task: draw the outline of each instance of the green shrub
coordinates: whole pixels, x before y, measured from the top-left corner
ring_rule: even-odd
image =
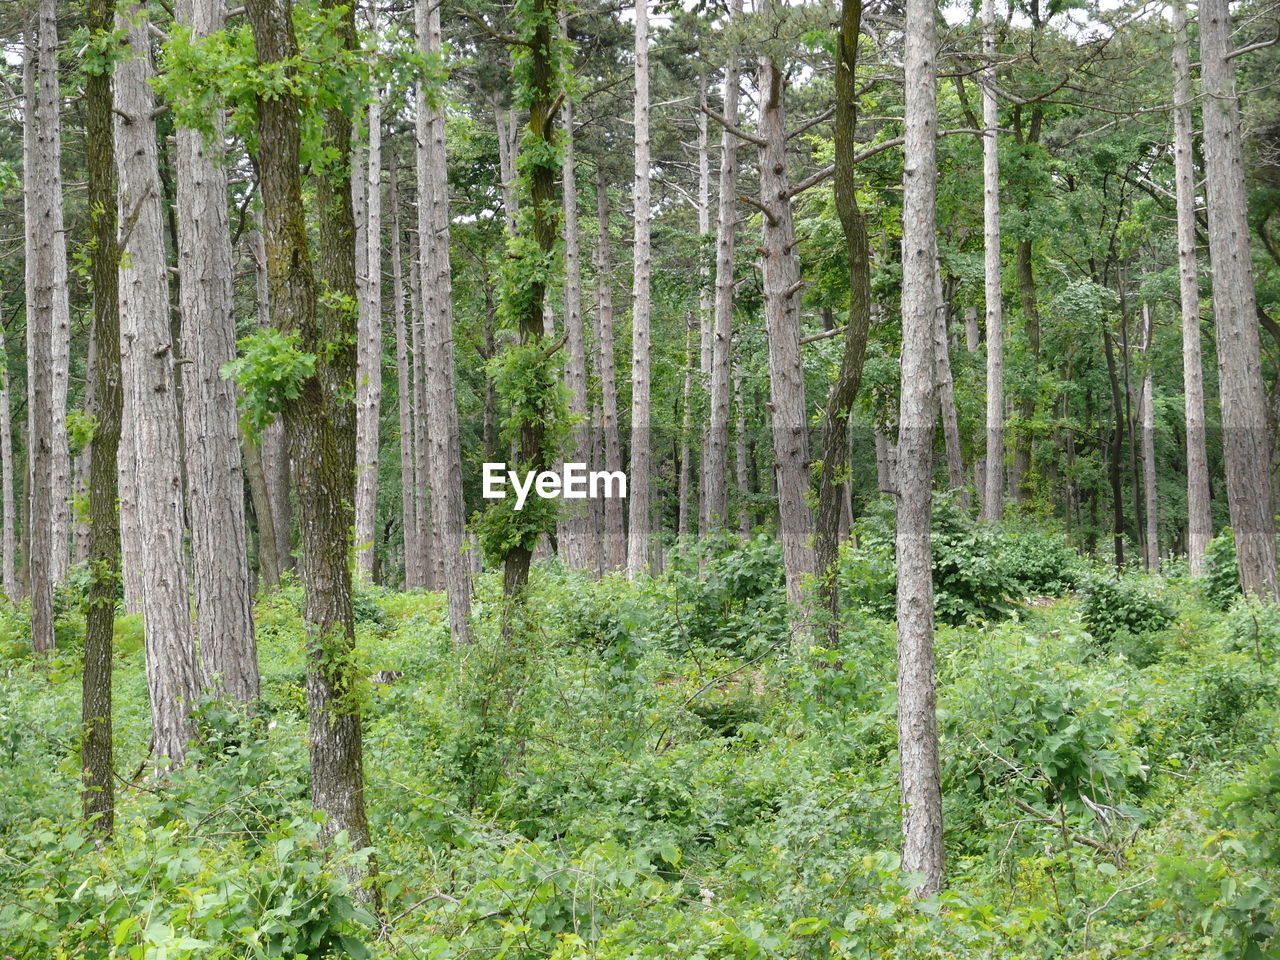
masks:
[[[1228,526],[1221,534],[1210,541],[1206,548],[1200,586],[1202,598],[1209,604],[1220,610],[1227,610],[1241,592],[1237,561],[1237,555],[1233,531]]]
[[[1140,636],[1167,628],[1174,622],[1175,612],[1170,606],[1133,584],[1114,578],[1094,578],[1086,584],[1083,591],[1082,618],[1086,628],[1096,641],[1105,646],[1113,643],[1121,633]]]
[[[1070,544],[1062,533],[1040,527],[1012,528],[1005,526],[996,544],[996,565],[1002,575],[1017,586],[1022,594],[1032,596],[1063,596],[1076,588],[1085,575],[1086,565],[1077,550]]]

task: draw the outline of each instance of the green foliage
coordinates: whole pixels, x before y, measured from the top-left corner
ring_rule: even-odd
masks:
[[[1201,593],[1206,602],[1221,610],[1227,610],[1240,594],[1242,589],[1239,577],[1236,548],[1233,531],[1228,526],[1206,546],[1201,583]]]
[[[1097,642],[1104,645],[1113,643],[1122,633],[1137,636],[1165,629],[1173,622],[1175,614],[1172,608],[1133,582],[1112,578],[1095,577],[1086,584],[1082,593],[1082,621]]]
[[[282,412],[287,404],[300,396],[302,384],[316,373],[316,355],[299,350],[297,333],[283,334],[273,328],[254,332],[240,341],[241,356],[223,366],[221,376],[235,380],[241,389],[242,421],[247,432],[255,437]]]

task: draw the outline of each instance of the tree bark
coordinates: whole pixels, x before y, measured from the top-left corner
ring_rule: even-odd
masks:
[[[1117,374],[1112,338],[1108,329],[1104,326],[1103,332],[1105,356],[1110,387],[1114,422],[1109,470],[1113,512],[1113,542],[1115,567],[1119,570],[1124,567],[1124,512],[1121,477],[1121,462],[1125,431],[1124,427],[1125,421],[1119,378]]]
[[[752,520],[749,500],[751,493],[750,464],[747,430],[746,408],[743,379],[740,364],[735,362],[733,370],[734,391],[736,399],[735,448],[735,479],[738,490],[738,508],[737,513],[738,531],[743,540],[750,536],[752,528]]]
[[[695,117],[698,131],[697,149],[698,182],[697,223],[699,242],[699,296],[698,300],[699,388],[707,398],[707,415],[710,407],[710,384],[714,331],[714,310],[715,296],[713,275],[705,256],[711,232],[711,200],[709,119],[705,111],[708,104],[708,81],[705,72],[699,75],[699,109]],[[706,534],[707,492],[701,467],[697,475],[697,532],[700,537]],[[703,456],[708,440],[709,418],[701,421],[699,453]],[[686,401],[686,436],[690,435],[695,414],[690,403]],[[687,497],[693,497],[693,464],[688,463]],[[685,524],[684,534],[693,532],[693,523]]]
[[[650,112],[648,50],[648,0],[634,0],[635,93],[634,126],[634,213],[631,399],[631,468],[628,480],[628,544],[627,563],[628,577],[634,578],[647,571],[650,534],[651,385],[650,374],[650,277],[651,263],[650,234],[652,213],[650,199]]]
[[[391,248],[394,323],[395,327],[398,401],[404,576],[404,585],[407,590],[426,586],[420,543],[422,532],[418,526],[415,504],[416,479],[415,462],[415,440],[411,368],[413,363],[410,345],[410,335],[406,325],[405,297],[401,243],[401,229],[397,155],[393,149],[389,156],[389,197],[392,213]]]
[[[564,323],[568,360],[565,371],[565,380],[569,395],[569,411],[574,420],[568,460],[588,464],[590,424],[588,410],[586,343],[582,310],[581,252],[574,143],[574,117],[572,100],[567,96],[561,109],[565,131],[562,162],[564,265]],[[596,564],[593,554],[599,542],[591,528],[591,515],[586,501],[576,502],[566,501],[558,535],[560,553],[569,568],[577,570],[593,569]],[[567,16],[562,13],[560,27],[562,37],[567,36]]]
[[[800,273],[796,255],[792,207],[786,168],[786,137],[784,103],[784,82],[780,66],[773,56],[760,58],[758,76],[762,99],[759,133],[764,143],[760,151],[761,203],[768,209],[762,218],[762,251],[763,285],[771,390],[771,410],[778,485],[779,529],[788,599],[801,623],[807,621],[806,579],[816,571],[812,543],[815,522],[808,504],[809,478],[808,424],[805,403],[805,385],[800,339],[799,294]]]
[[[135,463],[137,527],[141,543],[140,565],[147,668],[155,757],[181,764],[194,729],[188,718],[198,689],[184,543],[184,507],[174,358],[157,146],[153,116],[155,110],[146,8],[135,0],[116,12],[116,29],[128,37],[113,75],[115,153],[118,161],[120,231],[119,308],[122,321],[121,350],[125,419],[131,425]]]
[[[331,391],[336,375],[323,369],[329,362],[343,362],[323,350],[329,331],[317,315],[317,282],[308,245],[300,170],[301,102],[288,85],[269,98],[257,99],[258,169],[262,193],[273,318],[280,331],[297,336],[299,349],[317,355],[317,371],[299,384],[299,395],[284,404],[283,417],[290,452],[296,468],[307,635],[311,794],[314,805],[329,815],[324,827],[327,837],[345,829],[354,849],[369,846],[370,836],[364,801],[360,702],[353,694],[354,624],[349,556],[351,470],[338,437],[345,423],[334,416]],[[253,33],[259,65],[279,69],[298,55],[292,24],[290,0],[247,0],[246,9]],[[354,334],[348,319],[346,336]]]
[[[114,825],[114,764],[112,730],[112,652],[116,599],[120,581],[120,529],[116,507],[118,476],[117,463],[123,400],[121,372],[115,165],[112,126],[112,92],[108,72],[89,73],[85,84],[86,148],[90,218],[94,342],[99,354],[94,367],[94,435],[89,448],[89,591],[85,611],[84,666],[82,676],[82,721],[81,748],[83,816],[102,837],[110,838]],[[99,36],[112,30],[115,0],[91,0],[87,11],[90,36]],[[0,400],[0,414],[7,429],[7,396]]]
[[[942,292],[941,261],[935,261],[934,281],[935,287],[935,305],[934,340],[939,404],[944,434],[944,441],[948,470],[949,489],[953,491],[964,489],[964,469],[957,413],[954,397],[954,385],[950,360],[949,328],[946,304]]]
[[[1203,114],[1208,220],[1228,501],[1237,547],[1239,572],[1244,591],[1268,599],[1277,597],[1275,526],[1270,478],[1271,442],[1261,370],[1242,153],[1240,119],[1233,64],[1228,58],[1231,48],[1231,21],[1227,0],[1202,0],[1200,7],[1202,83],[1205,95]]]
[[[603,436],[605,470],[615,472],[623,469],[618,417],[613,306],[611,279],[612,267],[606,173],[602,165],[597,167],[597,203],[599,230],[596,254],[599,378],[601,386],[601,432]],[[604,499],[604,551],[603,572],[621,569],[625,565],[627,543],[624,525],[624,506],[619,498]]]
[[[932,0],[907,0],[905,34],[905,111],[902,310],[903,334],[898,476],[899,490],[896,542],[898,643],[898,724],[903,831],[902,870],[919,878],[915,894],[924,897],[941,890],[944,880],[944,856],[933,649],[934,604],[931,563],[932,452],[936,415],[933,331],[935,322],[936,198],[936,136],[937,132],[935,6]]]
[[[455,643],[471,642],[470,608],[471,582],[469,559],[463,551],[465,539],[465,507],[462,495],[462,468],[455,381],[449,238],[449,216],[444,113],[429,100],[425,81],[416,88],[420,247],[422,258],[423,306],[423,349],[429,422],[431,494],[433,524],[440,543],[440,556],[448,602],[451,631]],[[441,55],[440,6],[427,0],[416,0],[417,50],[431,58]]]
[[[1153,324],[1150,305],[1143,302],[1143,341],[1142,350],[1145,364],[1140,403],[1141,410],[1143,478],[1145,496],[1145,533],[1147,570],[1158,571],[1160,564],[1158,537],[1157,497],[1157,482],[1155,456],[1152,349],[1153,339]]]
[[[382,391],[381,195],[381,91],[376,89],[366,111],[367,139],[367,169],[356,173],[365,177],[363,211],[363,276],[356,278],[360,293],[356,391],[357,467],[355,501],[355,530],[357,570],[366,581],[373,582],[375,565],[379,455],[379,432]],[[376,6],[370,6],[370,33],[376,37]]]
[[[1192,148],[1192,88],[1190,75],[1185,0],[1173,2],[1174,58],[1174,157],[1176,190],[1179,281],[1183,345],[1184,399],[1187,453],[1188,551],[1191,574],[1198,576],[1203,573],[1205,548],[1212,537],[1212,528],[1205,418],[1204,383],[1200,322],[1200,302],[1196,248],[1196,202]]]
[[[821,603],[827,617],[827,642],[834,647],[839,643],[839,593],[836,569],[844,508],[843,491],[848,490],[849,418],[860,387],[871,320],[870,250],[865,219],[857,200],[856,139],[857,118],[856,69],[863,0],[843,0],[841,19],[837,32],[834,194],[849,263],[850,302],[841,365],[827,401],[816,525],[815,548]]]
[[[705,533],[722,530],[729,524],[728,499],[728,478],[731,354],[733,330],[734,269],[737,229],[738,138],[726,128],[722,133],[718,197],[714,316],[709,393],[709,422],[702,463],[701,483],[705,488]],[[724,68],[723,116],[732,123],[737,121],[740,90],[740,70],[739,51],[731,49]],[[732,24],[742,16],[742,0],[731,0],[728,23]]]
[[[18,581],[16,555],[17,551],[16,510],[14,480],[14,456],[12,432],[11,391],[7,349],[0,327],[0,498],[2,519],[0,530],[0,583],[8,600],[17,602],[21,589]]]
[[[244,704],[256,700],[260,692],[244,508],[244,475],[239,439],[235,384],[221,376],[221,369],[236,358],[232,253],[227,206],[227,179],[223,151],[224,115],[217,109],[212,114],[213,134],[208,140],[198,131],[178,126],[176,133],[177,256],[182,281],[179,292],[183,350],[191,363],[183,365],[183,414],[195,627],[195,647],[201,687]],[[177,21],[199,39],[221,30],[225,24],[223,0],[179,0],[176,6]]]
[[[983,102],[984,292],[986,316],[986,467],[981,499],[981,519],[993,523],[1003,518],[1004,474],[1004,335],[1001,269],[998,122],[999,118],[996,95],[991,86],[995,81],[996,25],[993,0],[982,0],[983,52],[988,64],[984,69]]]
[[[423,247],[418,232],[413,230],[410,239],[410,268],[412,320],[414,417],[415,469],[415,505],[420,555],[419,562],[425,588],[434,590],[442,585],[440,536],[433,520],[430,488],[431,469],[430,465],[431,449],[430,434],[432,417],[428,404],[426,346],[423,306],[422,277]],[[419,223],[424,194],[419,188]]]

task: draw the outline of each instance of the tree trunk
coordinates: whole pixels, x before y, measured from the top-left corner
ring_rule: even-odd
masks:
[[[727,129],[722,132],[718,198],[714,316],[709,393],[709,422],[703,456],[701,483],[705,490],[705,534],[726,528],[729,522],[728,501],[728,475],[731,359],[734,295],[734,267],[737,227],[738,138]],[[739,51],[731,49],[724,69],[723,116],[731,123],[737,122],[740,87]],[[741,18],[742,0],[730,0],[729,25]]]
[[[433,519],[430,490],[431,414],[428,404],[426,347],[423,304],[422,279],[423,248],[417,230],[410,235],[410,274],[412,321],[414,418],[415,468],[415,505],[420,555],[419,562],[425,588],[433,590],[442,586],[440,538]],[[423,192],[419,189],[419,209],[423,201]]]
[[[289,548],[288,495],[287,484],[281,492],[273,489],[276,477],[288,464],[280,449],[281,427],[277,418],[255,438],[246,435],[242,437],[242,454],[258,527],[258,562],[261,587],[269,591],[278,587],[285,568]],[[261,212],[255,213],[255,228],[249,236],[250,251],[254,261],[256,316],[258,327],[270,328],[270,315],[266,247],[262,231]],[[287,514],[282,525],[278,515],[279,511]]]
[[[193,729],[188,716],[198,689],[184,543],[184,507],[176,394],[177,374],[173,350],[158,157],[153,114],[155,109],[146,9],[135,0],[117,13],[116,28],[128,37],[114,72],[114,147],[118,160],[121,243],[119,281],[124,417],[130,423],[136,464],[136,515],[141,544],[140,566],[147,669],[155,757],[181,764]]]
[[[708,81],[705,72],[699,75],[699,109],[696,116],[698,134],[697,145],[698,187],[697,220],[699,243],[699,296],[698,300],[699,388],[707,397],[707,414],[710,406],[709,397],[714,331],[714,312],[715,296],[713,276],[705,255],[709,244],[711,225],[710,145],[708,117],[705,111],[708,105]],[[697,476],[697,535],[706,536],[707,508],[707,492],[701,467]],[[700,454],[704,455],[708,440],[709,420],[704,418],[700,426]],[[691,425],[694,414],[686,402],[686,415]],[[693,469],[689,463],[690,487],[689,496],[692,497]],[[692,532],[694,526],[690,523],[686,532]]]
[[[786,172],[786,140],[783,76],[774,57],[760,57],[758,83],[763,96],[759,132],[764,142],[760,152],[761,202],[769,211],[762,216],[763,287],[768,344],[774,447],[777,466],[779,526],[788,599],[801,622],[807,620],[806,579],[815,572],[812,544],[814,525],[808,502],[809,482],[809,457],[804,375],[800,341],[799,284],[790,189]]]
[[[1185,6],[1185,0],[1175,0],[1173,8],[1175,90],[1173,113],[1177,202],[1179,283],[1182,321],[1184,391],[1187,453],[1188,552],[1191,574],[1202,575],[1206,545],[1212,536],[1208,461],[1206,443],[1204,384],[1200,323],[1200,303],[1196,249],[1196,201],[1192,149],[1192,99]]]
[[[944,856],[933,650],[934,604],[931,563],[932,452],[936,413],[933,331],[935,322],[936,198],[936,135],[937,131],[935,5],[931,0],[907,0],[905,36],[905,111],[902,314],[903,334],[899,436],[899,493],[896,539],[898,646],[898,724],[903,832],[902,871],[921,876],[915,891],[919,897],[940,891],[944,881]]]
[[[827,617],[827,642],[834,647],[839,643],[839,597],[836,564],[845,508],[843,492],[849,488],[849,418],[860,387],[871,320],[870,252],[865,219],[857,200],[856,141],[857,114],[856,67],[863,0],[843,0],[841,20],[837,32],[835,161],[834,194],[849,263],[850,300],[841,365],[827,401],[816,526],[815,549],[821,601]]]
[[[1114,423],[1109,473],[1112,498],[1114,563],[1118,571],[1124,567],[1124,513],[1120,464],[1123,455],[1125,418],[1115,360],[1112,340],[1109,330],[1104,327],[1103,331],[1105,356],[1111,392]]]
[[[634,189],[634,213],[631,402],[631,455],[628,494],[629,511],[627,568],[629,577],[634,578],[647,571],[650,533],[650,468],[651,448],[650,425],[650,274],[651,266],[650,231],[652,214],[650,200],[650,113],[648,51],[648,0],[634,0],[635,30]]]
[[[415,466],[415,442],[411,369],[412,359],[406,319],[401,242],[401,230],[397,154],[393,149],[389,156],[389,196],[392,213],[391,254],[397,374],[403,547],[404,585],[407,590],[426,586],[420,543],[422,532],[418,526],[415,504],[416,477]]]
[[[96,334],[91,323],[89,334],[88,350],[85,367],[84,389],[82,397],[82,409],[89,413],[96,407],[96,363],[97,359]],[[73,488],[73,503],[77,501],[87,503],[90,467],[90,443],[86,443],[72,462]],[[73,510],[73,531],[72,564],[81,564],[88,559],[90,532],[87,512]]]
[[[223,156],[223,112],[215,110],[212,116],[213,134],[208,140],[197,129],[176,128],[179,288],[183,351],[191,362],[183,367],[183,404],[184,430],[197,663],[202,688],[245,704],[258,698],[260,686],[252,608],[244,502],[244,484],[234,383],[222,377],[221,369],[236,358],[232,254],[228,220],[226,167]],[[222,0],[178,0],[177,21],[199,39],[224,29],[225,12]]]
[[[374,579],[379,453],[379,432],[382,390],[381,195],[381,91],[376,88],[366,111],[367,137],[367,168],[356,175],[365,175],[363,232],[364,248],[360,259],[365,274],[357,279],[360,292],[356,392],[357,467],[355,501],[355,531],[357,571],[368,582]],[[370,7],[370,32],[376,39],[376,7]]]
[[[370,837],[364,802],[360,700],[351,695],[355,637],[349,564],[351,470],[337,435],[344,425],[333,413],[334,400],[329,391],[334,375],[321,369],[332,360],[322,347],[329,332],[317,316],[317,284],[308,247],[299,158],[301,139],[301,103],[289,86],[269,98],[257,99],[258,166],[263,202],[273,316],[280,331],[297,336],[299,349],[318,354],[317,371],[300,383],[298,396],[285,402],[283,416],[291,456],[296,466],[307,637],[311,802],[329,815],[324,827],[327,837],[345,829],[355,849],[370,845]],[[298,56],[289,0],[248,0],[246,6],[260,65],[276,67]],[[355,334],[348,319],[346,336]]]
[[[581,252],[574,143],[574,119],[572,99],[567,97],[562,107],[565,134],[562,159],[564,263],[565,269],[564,296],[564,323],[568,360],[565,371],[570,414],[575,419],[568,460],[581,463],[589,463],[589,432],[586,345],[582,309]],[[592,530],[591,517],[586,501],[566,501],[558,535],[560,553],[569,569],[591,570],[596,566],[593,554],[598,542]],[[567,17],[561,14],[561,36],[567,36]]]
[[[93,338],[99,353],[94,368],[94,435],[89,448],[89,589],[85,612],[81,750],[83,815],[102,837],[111,837],[114,824],[114,768],[112,726],[112,654],[116,600],[120,579],[120,535],[117,508],[117,460],[123,401],[120,358],[120,329],[116,237],[116,184],[112,127],[112,93],[108,72],[89,73],[85,82],[86,142],[90,228],[93,242],[90,267],[93,287]],[[114,0],[90,0],[87,29],[96,37],[113,30]],[[0,416],[7,434],[7,396],[0,399]]]
[[[18,582],[16,556],[17,548],[15,495],[14,490],[14,456],[12,432],[11,395],[7,348],[0,327],[0,501],[3,520],[0,529],[0,581],[6,597],[15,603],[20,595],[20,586]],[[111,131],[108,124],[108,138]]]
[[[1004,511],[1004,359],[1002,286],[1001,277],[998,112],[996,93],[991,87],[996,77],[995,57],[996,51],[994,0],[982,0],[983,52],[988,64],[984,69],[983,101],[984,291],[986,318],[986,467],[981,499],[981,519],[991,522],[1002,520]]]
[[[425,81],[416,86],[419,200],[419,232],[421,239],[423,294],[423,340],[427,402],[430,412],[429,437],[432,517],[438,537],[453,640],[458,643],[471,642],[470,608],[471,580],[468,556],[463,552],[466,519],[462,491],[462,470],[456,394],[449,240],[449,215],[444,112],[430,102]],[[439,5],[426,0],[416,0],[417,50],[428,57],[438,57],[442,49]]]
[[[609,230],[609,211],[605,170],[602,165],[597,167],[597,196],[599,231],[596,255],[599,376],[601,387],[601,426],[606,472],[622,471],[623,465],[619,428],[615,362],[614,321],[611,281],[612,263]],[[624,506],[619,498],[604,499],[604,572],[619,570],[625,565],[627,544],[624,526]]]
[[[1261,367],[1243,166],[1240,121],[1233,63],[1228,58],[1231,48],[1231,21],[1227,0],[1202,0],[1200,7],[1202,83],[1205,96],[1203,114],[1208,220],[1228,499],[1243,591],[1268,599],[1277,597],[1275,526],[1270,479],[1271,445]]]
[[[1147,570],[1158,571],[1160,564],[1157,509],[1157,483],[1155,457],[1152,350],[1153,338],[1153,323],[1149,304],[1143,303],[1143,341],[1142,350],[1145,364],[1140,403],[1141,410],[1143,478],[1145,494],[1145,533]]]
[[[734,391],[736,398],[735,463],[735,479],[738,490],[738,503],[737,518],[739,535],[745,539],[750,536],[752,528],[752,520],[750,508],[751,483],[749,450],[743,380],[740,364],[735,363],[733,369]]]
[[[683,382],[680,409],[681,422],[678,473],[677,532],[682,553],[687,549],[687,539],[693,529],[690,519],[692,472],[690,460],[693,423],[692,399],[694,358],[693,350],[695,321],[691,314],[686,327]]]
[[[941,261],[935,261],[934,281],[935,287],[934,345],[935,349],[938,398],[943,427],[949,489],[954,491],[963,489],[964,479],[964,470],[950,359],[950,347],[946,304],[942,294]]]

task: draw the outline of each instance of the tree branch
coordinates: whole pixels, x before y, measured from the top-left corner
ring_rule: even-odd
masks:
[[[698,109],[717,122],[726,130],[738,138],[761,147],[766,146],[766,141],[755,135],[742,130],[733,124],[721,115],[703,105],[699,104]]]

